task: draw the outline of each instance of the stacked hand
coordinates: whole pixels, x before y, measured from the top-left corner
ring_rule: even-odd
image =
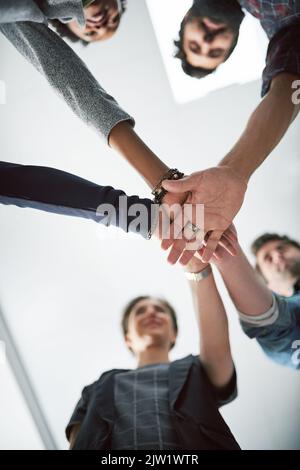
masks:
[[[161,244],[162,248],[166,250],[171,247],[168,259],[172,264],[176,263],[179,259],[182,264],[187,264],[196,252],[200,250],[202,260],[205,264],[211,259],[219,244],[228,251],[230,252],[230,241],[236,240],[236,234],[230,229],[226,232],[242,205],[247,187],[246,182],[230,168],[225,166],[219,166],[195,173],[180,180],[175,181],[166,180],[161,184],[168,192],[169,198],[172,193],[176,193],[176,198],[180,192],[184,194],[184,204],[189,204],[191,208],[195,208],[199,204],[204,204],[204,227],[201,227],[205,241],[199,240],[198,246],[193,240],[192,250],[189,246],[191,242],[183,238],[176,237],[176,228],[180,226],[183,216],[180,212],[177,214],[172,224],[173,230],[168,237],[164,238],[164,236]],[[191,217],[189,221],[196,225],[196,219],[190,210]]]

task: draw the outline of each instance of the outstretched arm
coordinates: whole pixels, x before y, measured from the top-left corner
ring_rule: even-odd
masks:
[[[238,243],[236,245],[236,256],[230,256],[223,248],[219,246],[216,252],[218,259],[214,257],[213,263],[217,266],[221,274],[227,289],[237,310],[243,314],[255,317],[267,312],[272,307],[273,298],[272,293],[263,280],[253,268],[246,257]]]
[[[221,388],[228,384],[233,375],[234,369],[230,346],[227,317],[223,303],[216,286],[213,274],[211,273],[204,279],[199,281],[189,280],[190,287],[192,292],[193,299],[200,337],[200,358],[213,385]],[[189,273],[193,273],[209,269],[207,264],[203,264],[200,260],[193,258],[189,263],[186,268]]]
[[[299,74],[285,73],[280,73],[272,80],[269,92],[250,117],[245,130],[240,138],[228,155],[221,161],[218,167],[196,172],[184,180],[176,181],[165,181],[162,186],[169,191],[174,192],[186,191],[191,193],[185,202],[195,204],[204,204],[205,216],[204,232],[209,235],[207,244],[203,254],[203,261],[209,262],[223,233],[227,229],[242,206],[249,179],[254,172],[264,161],[278,144],[297,115],[300,108],[299,99],[295,99],[295,81],[299,82],[300,74],[299,68]],[[171,251],[170,257],[175,263],[179,257],[178,250]]]
[[[23,22],[0,24],[0,30],[17,49],[47,80],[52,87],[70,107],[77,116],[86,124],[90,126],[100,135],[137,170],[151,188],[155,186],[163,175],[167,172],[168,168],[146,145],[133,130],[134,122],[133,118],[119,106],[115,99],[104,90],[83,62],[69,46],[55,33],[44,24],[27,21]],[[164,200],[167,204],[180,203],[185,199],[185,195],[169,195]]]
[[[109,186],[102,186],[69,173],[49,167],[22,165],[0,161],[0,204],[14,205],[24,208],[30,208],[53,213],[90,219],[107,226],[115,225],[127,232],[131,231],[139,234],[146,238],[150,236],[155,227],[157,220],[156,208],[150,199],[142,199],[137,196],[128,196],[121,190],[117,190]]]
[[[273,79],[269,92],[252,114],[242,135],[228,155],[221,161],[220,166],[230,167],[247,182],[254,172],[264,161],[281,140],[289,127],[299,112],[300,106],[293,98],[295,91],[293,84],[295,81],[300,79],[300,75],[295,75],[287,73],[281,73]]]

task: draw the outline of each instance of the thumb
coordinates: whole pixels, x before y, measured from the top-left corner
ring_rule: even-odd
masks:
[[[162,187],[168,191],[172,193],[178,193],[191,191],[193,186],[192,184],[192,180],[191,176],[187,176],[179,180],[164,180],[162,183]]]

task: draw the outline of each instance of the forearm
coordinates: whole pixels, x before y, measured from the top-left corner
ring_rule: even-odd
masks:
[[[224,306],[217,289],[213,275],[213,274],[199,282],[189,281],[192,293],[195,310],[200,336],[200,357],[213,384],[220,387],[224,385],[229,381],[233,371],[233,364],[230,347],[227,317]]]
[[[243,252],[240,246],[237,246],[237,255],[233,257],[225,252],[223,254],[222,259],[213,261],[218,268],[221,274],[227,289],[237,310],[247,315],[255,316],[260,315],[267,311],[272,306],[272,293],[268,288],[262,278],[258,275],[250,264]]]
[[[281,140],[290,125],[297,115],[300,109],[299,105],[293,104],[292,97],[294,90],[292,86],[293,81],[300,77],[284,73],[277,76],[273,81],[269,92],[253,113],[248,122],[246,129],[234,147],[220,163],[221,166],[229,166],[239,174],[247,182],[255,170],[259,167]]]
[[[0,24],[0,29],[7,38],[26,59],[44,76],[51,86],[81,120],[92,128],[106,140],[111,131],[119,122],[128,121],[133,125],[134,121],[126,112],[122,110],[114,98],[107,93],[100,85],[83,62],[65,42],[45,25],[31,22],[22,22],[9,24]]]
[[[33,0],[14,0],[12,3],[12,0],[0,0],[0,23],[9,23],[19,21],[33,21],[41,23],[45,21],[45,18],[42,12]]]
[[[117,190],[109,186],[102,186],[69,173],[48,167],[22,165],[4,162],[0,162],[0,204],[13,205],[24,208],[31,208],[42,211],[93,220],[106,226],[114,225],[122,229],[126,232],[132,231],[148,238],[155,221],[155,215],[151,199],[142,199],[137,196],[128,196],[121,190]],[[138,217],[138,213],[143,209],[144,213],[142,218]]]
[[[124,157],[129,164],[133,166],[138,173],[142,176],[150,187],[153,188],[164,174],[170,169],[155,155],[139,137],[135,132],[131,125],[127,122],[122,122],[113,128],[109,136],[109,145]]]

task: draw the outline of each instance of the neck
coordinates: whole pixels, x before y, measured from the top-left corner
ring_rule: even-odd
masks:
[[[278,285],[270,286],[271,290],[272,290],[278,294],[283,296],[288,297],[292,296],[294,292],[294,287],[297,280],[296,278],[290,278],[292,279],[288,279],[284,282],[281,281]]]
[[[168,351],[166,348],[160,347],[151,347],[151,346],[146,349],[137,353],[137,368],[142,367],[146,365],[156,364],[161,363],[170,362],[169,357]]]

